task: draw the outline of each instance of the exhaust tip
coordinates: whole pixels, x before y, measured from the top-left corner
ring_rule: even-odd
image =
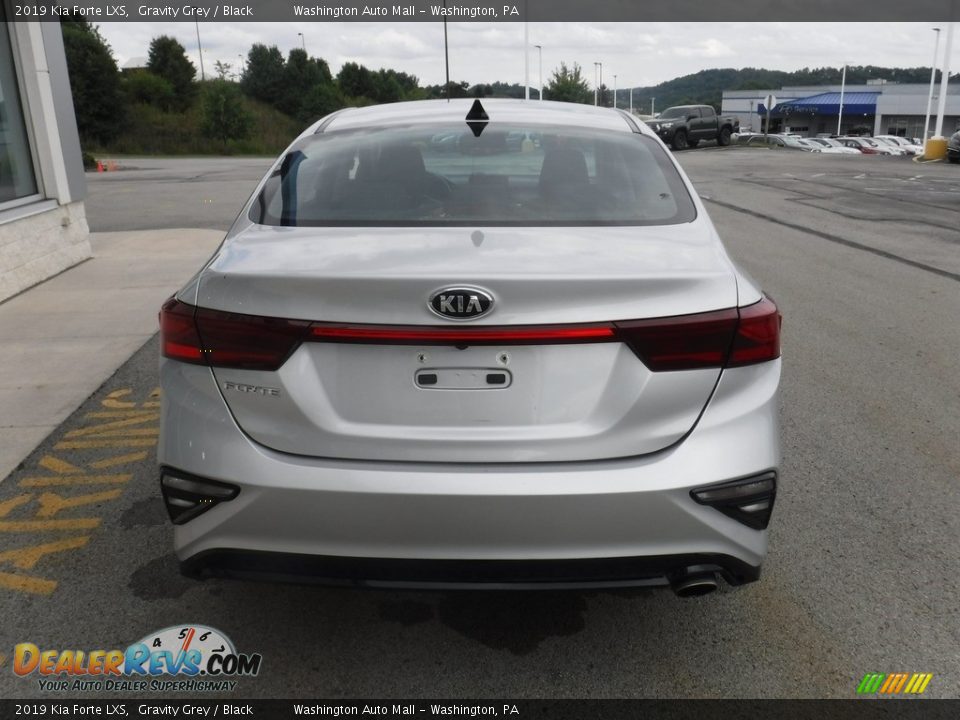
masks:
[[[671,579],[670,584],[673,591],[677,597],[685,598],[702,596],[710,594],[718,589],[718,580],[715,572],[697,572],[690,573]]]

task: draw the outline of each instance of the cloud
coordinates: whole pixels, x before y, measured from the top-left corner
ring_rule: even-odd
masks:
[[[838,66],[845,63],[929,68],[934,36],[926,23],[529,23],[529,42],[542,45],[544,79],[562,62],[580,64],[591,81],[593,62],[603,62],[605,79],[617,73],[619,87],[650,85],[712,67],[762,67],[789,71],[807,67]],[[387,67],[417,75],[423,84],[442,84],[444,76],[442,23],[200,23],[206,68],[211,68],[215,59],[233,63],[256,42],[278,46],[284,54],[301,43],[298,33],[303,32],[309,53],[326,59],[335,74],[345,61],[359,62],[372,68]],[[449,28],[451,79],[472,82],[523,82],[523,24],[450,22]],[[198,66],[196,29],[192,23],[127,23],[102,24],[101,29],[120,61],[146,55],[150,38],[160,34],[174,35]],[[537,84],[537,49],[530,47],[530,84]],[[955,49],[953,67],[960,66]]]

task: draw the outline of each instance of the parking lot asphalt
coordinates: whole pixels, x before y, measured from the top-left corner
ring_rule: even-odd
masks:
[[[154,464],[157,418],[156,338],[146,345],[0,485],[0,664],[18,641],[59,648],[123,648],[152,631],[179,623],[203,623],[224,631],[242,652],[263,653],[261,675],[243,679],[233,695],[247,697],[852,697],[865,672],[933,672],[927,697],[960,696],[960,582],[958,556],[960,477],[960,284],[960,168],[892,158],[836,157],[736,148],[686,152],[679,155],[733,256],[774,296],[784,313],[782,402],[784,459],[768,557],[760,583],[695,599],[679,600],[667,591],[520,593],[366,591],[181,578],[171,551],[171,532],[160,503]],[[110,197],[142,210],[130,222],[164,222],[169,226],[226,227],[255,180],[254,161],[163,161],[154,181],[131,170],[91,181],[90,224],[127,222]],[[42,697],[35,679],[22,679],[0,669],[0,697]],[[212,206],[179,207],[186,197],[220,197]],[[158,184],[166,184],[166,211],[152,207]]]

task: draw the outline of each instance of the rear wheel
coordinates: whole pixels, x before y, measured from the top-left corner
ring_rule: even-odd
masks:
[[[718,138],[718,146],[729,146],[731,139],[731,131],[729,127],[725,127],[721,129]]]
[[[675,134],[671,143],[672,150],[679,151],[689,148],[687,135],[685,131],[679,131],[675,133]]]

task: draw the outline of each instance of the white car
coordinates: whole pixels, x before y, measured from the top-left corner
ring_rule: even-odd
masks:
[[[880,136],[875,136],[870,139],[877,143],[892,150],[892,154],[899,156],[913,155],[914,152],[901,145],[901,144],[891,139]]]
[[[890,146],[885,143],[881,143],[871,138],[859,136],[851,136],[847,137],[838,137],[838,141],[849,147],[856,149],[863,154],[874,155],[884,155],[889,156],[902,154],[899,150]]]
[[[805,138],[806,142],[819,146],[822,153],[827,154],[847,154],[858,155],[862,154],[859,150],[851,147],[847,147],[835,139],[829,138],[815,137],[817,138]]]
[[[721,579],[736,586],[759,578],[778,481],[779,441],[780,316],[776,306],[729,257],[694,187],[656,134],[625,112],[567,103],[457,100],[404,103],[339,111],[312,125],[283,153],[257,187],[212,259],[162,307],[160,487],[174,526],[174,547],[186,575],[296,579],[378,586],[553,588],[669,584],[681,597],[711,592]],[[539,143],[507,143],[516,136],[539,138]],[[457,133],[457,142],[431,142],[447,133]]]
[[[922,146],[912,143],[907,139],[902,137],[890,135],[879,135],[875,137],[893,144],[901,148],[908,154],[914,156],[919,155],[923,155],[924,149]]]

